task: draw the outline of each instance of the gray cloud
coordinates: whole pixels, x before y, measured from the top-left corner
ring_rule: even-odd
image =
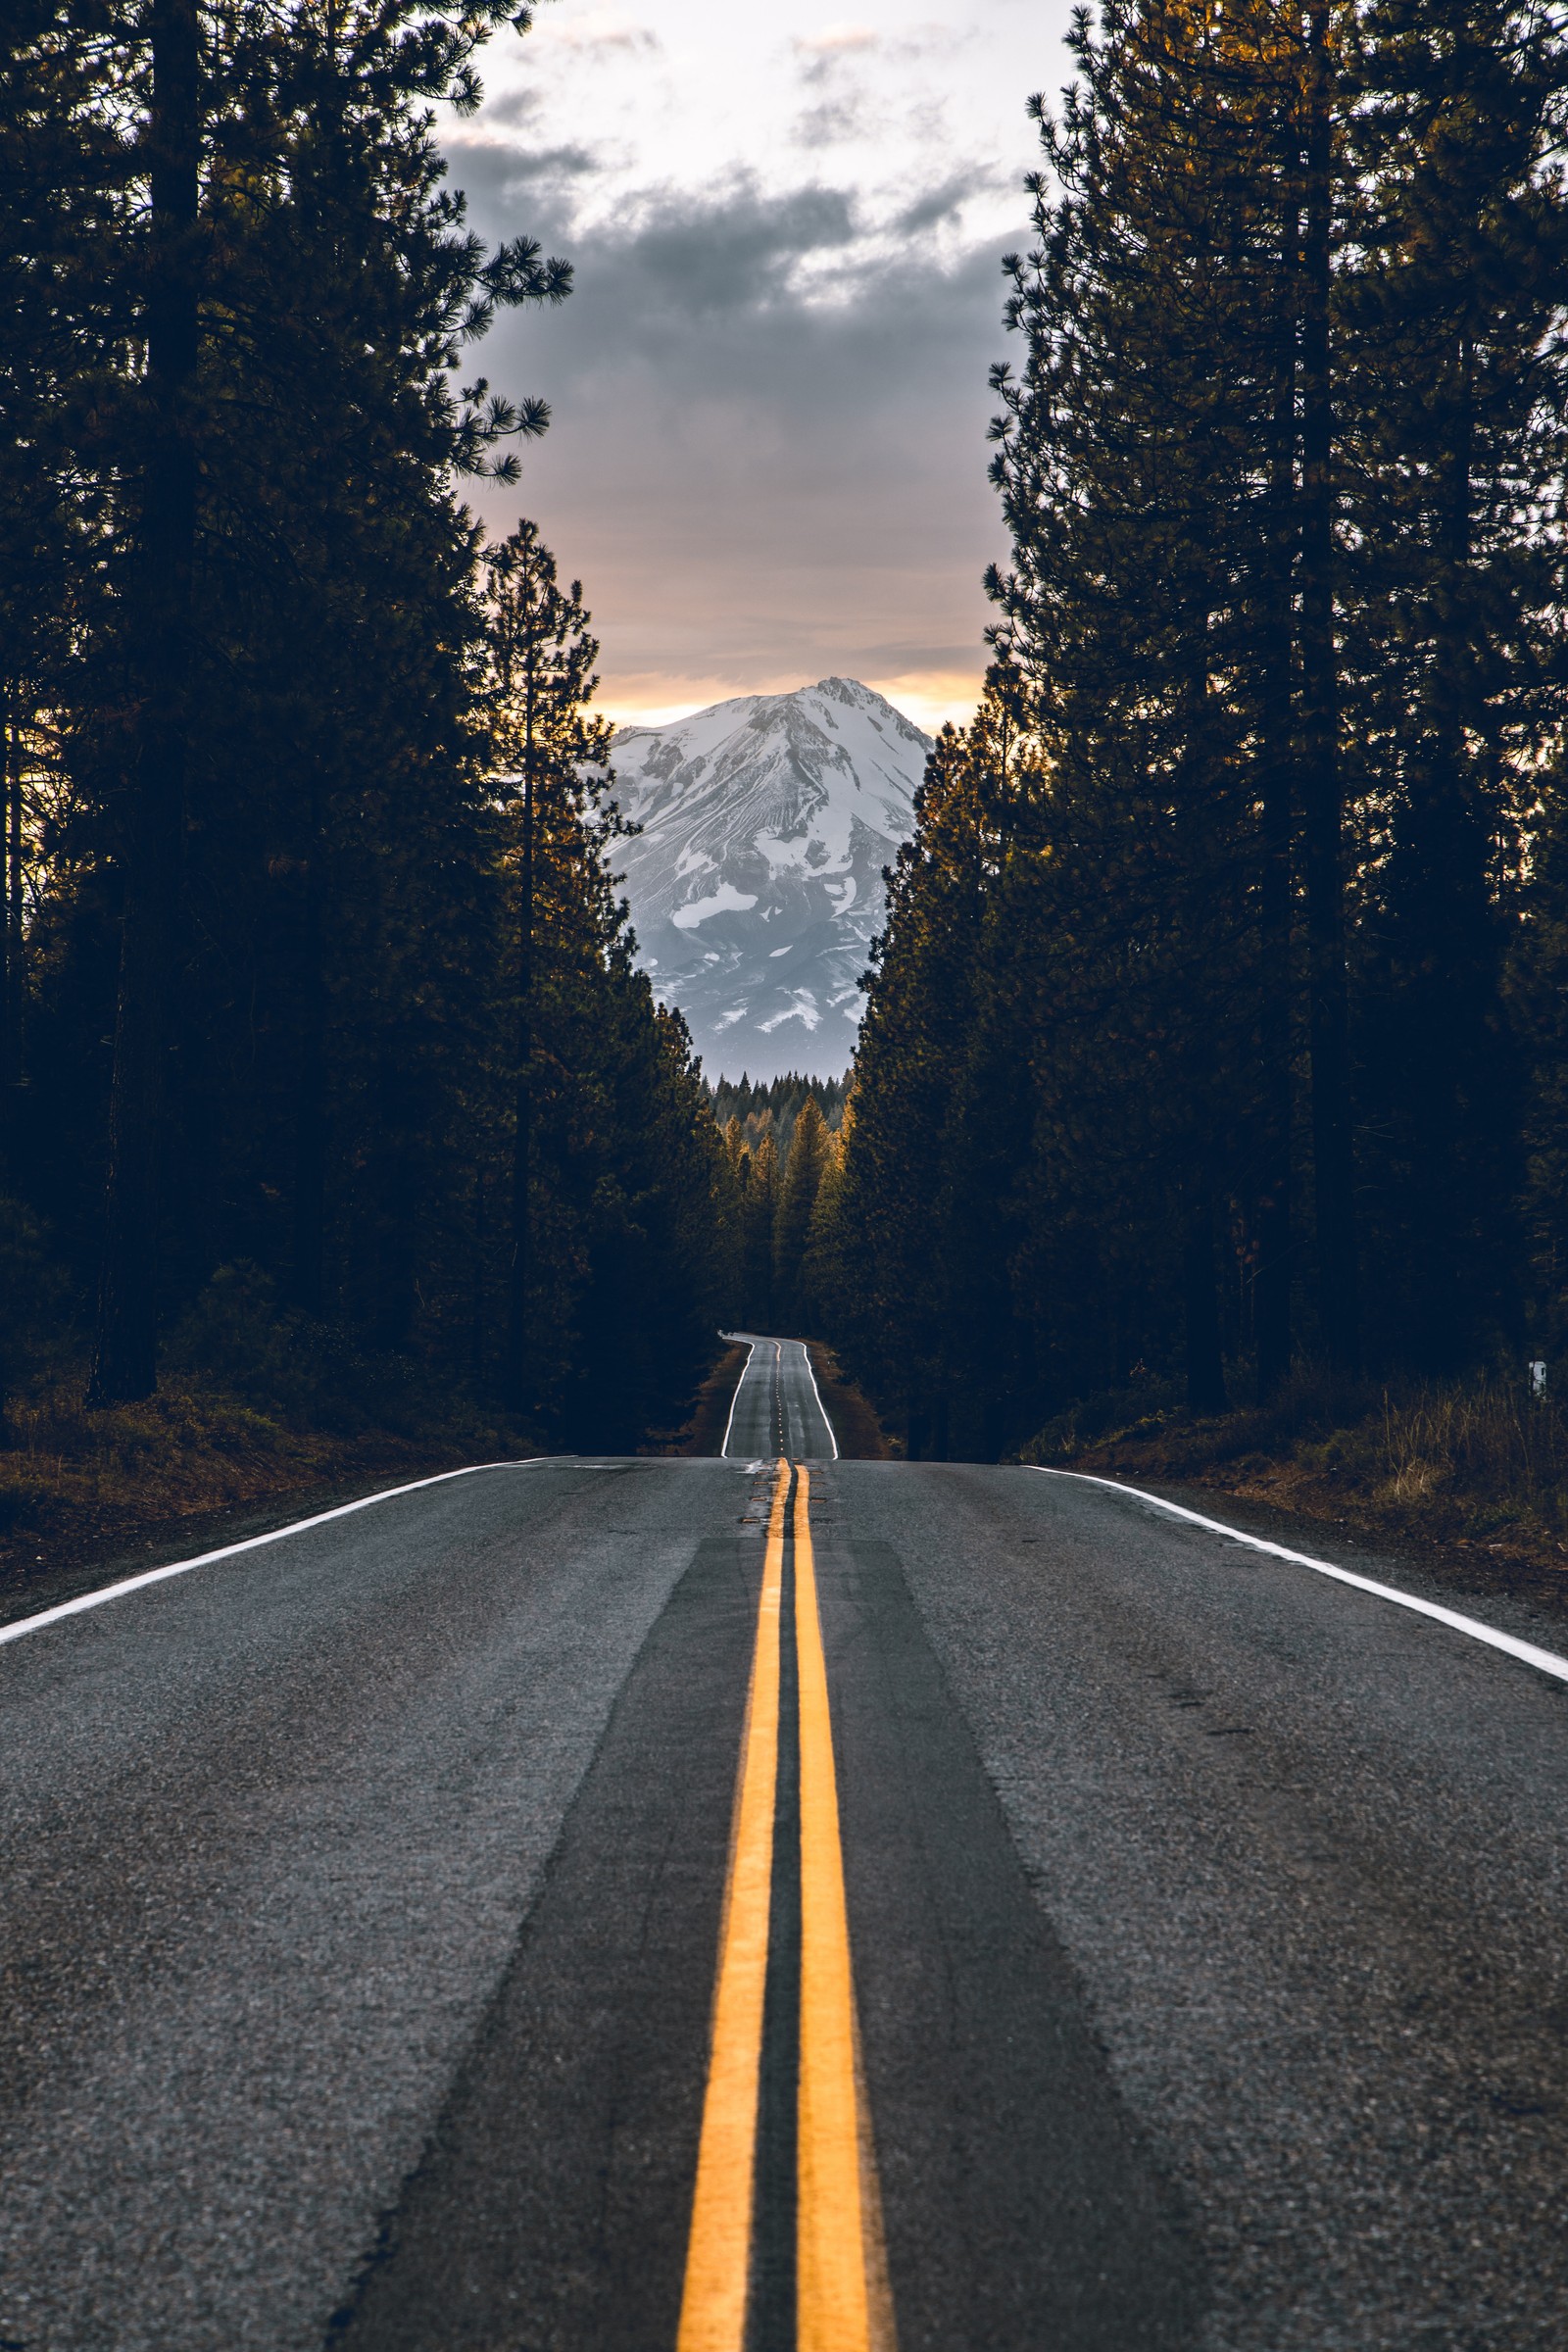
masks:
[[[537,116],[541,110],[541,101],[538,91],[532,87],[523,87],[496,96],[485,95],[485,116],[487,127],[514,128]],[[466,158],[476,151],[466,147],[463,151]]]
[[[486,162],[478,172],[466,168],[463,177],[471,191],[481,188],[502,202],[521,196],[531,197],[540,189],[554,191],[600,169],[600,157],[591,149],[573,144],[535,149],[510,147],[485,150]]]
[[[988,365],[1004,350],[999,256],[1018,233],[965,251],[945,269],[930,261],[924,231],[951,217],[966,188],[951,181],[907,210],[904,242],[866,242],[854,195],[824,184],[772,195],[745,176],[703,198],[668,190],[643,202],[634,217],[587,230],[573,226],[569,173],[524,178],[516,162],[478,148],[454,155],[454,180],[468,187],[475,222],[491,235],[536,234],[574,262],[577,291],[560,313],[509,315],[484,346],[484,369],[500,387],[548,397],[556,418],[545,442],[524,452],[523,483],[475,501],[496,529],[510,528],[519,509],[537,516],[570,576],[582,575],[602,638],[609,690],[676,701],[684,678],[733,691],[837,672],[886,678],[917,671],[980,672],[988,609],[979,582],[986,562],[1005,552],[987,474]]]
[[[846,142],[863,135],[867,122],[867,106],[862,93],[857,92],[824,100],[803,111],[794,123],[791,135],[796,145],[808,150]]]
[[[972,171],[955,175],[920,197],[898,216],[895,225],[898,232],[906,237],[914,237],[953,219],[970,198],[981,193],[994,191],[998,185],[997,174],[982,171]]]
[[[650,54],[662,51],[664,45],[657,32],[650,26],[617,23],[562,23],[547,22],[541,28],[545,44],[570,49],[592,57],[606,57],[617,54]]]
[[[849,246],[858,233],[853,201],[843,190],[812,185],[772,197],[762,193],[752,178],[741,176],[718,195],[696,202],[669,194],[653,203],[644,220],[627,237],[608,240],[602,259],[632,281],[624,290],[644,312],[692,316],[770,308],[785,296],[792,270],[808,256]]]

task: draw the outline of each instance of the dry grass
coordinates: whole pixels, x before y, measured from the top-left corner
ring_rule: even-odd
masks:
[[[1500,1377],[1385,1389],[1348,1387],[1305,1372],[1272,1405],[1204,1420],[1152,1397],[1141,1413],[1136,1396],[1093,1399],[1048,1427],[1021,1457],[1155,1478],[1190,1479],[1314,1517],[1358,1523],[1372,1533],[1413,1535],[1503,1551],[1559,1569],[1568,1562],[1568,1415],[1554,1402],[1533,1398],[1523,1382]]]
[[[1568,1533],[1568,1421],[1555,1403],[1532,1398],[1520,1385],[1492,1382],[1422,1391],[1397,1402],[1385,1396],[1377,1438],[1372,1501],[1403,1508],[1445,1507],[1461,1512],[1475,1533],[1518,1522],[1556,1540]]]
[[[345,1433],[292,1427],[194,1375],[173,1375],[150,1400],[99,1413],[84,1410],[80,1377],[48,1380],[9,1405],[7,1446],[0,1452],[0,1590],[30,1587],[59,1570],[115,1553],[150,1537],[178,1543],[182,1524],[401,1473],[449,1467],[473,1454],[475,1433],[448,1427],[429,1435],[375,1427]]]

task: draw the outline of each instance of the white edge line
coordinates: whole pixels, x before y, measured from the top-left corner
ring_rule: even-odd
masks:
[[[726,1458],[738,1398],[750,1369],[758,1342],[753,1341],[750,1346],[747,1361],[737,1382],[721,1446],[720,1458]]]
[[[258,1536],[177,1562],[155,1567],[0,1628],[0,1646],[67,1618],[98,1607],[111,1600],[217,1561],[262,1547],[386,1500],[454,1479],[493,1470],[524,1470],[553,1464],[575,1463],[579,1457],[560,1456],[469,1465],[379,1492]]]
[[[1496,1648],[1563,1682],[1568,1682],[1568,1658],[1539,1647],[1455,1611],[1244,1531],[1119,1481],[1033,1464],[1019,1466],[1045,1475],[1089,1483],[1144,1501],[1157,1509],[1258,1551],[1305,1568],[1443,1624],[1485,1644]]]
[[[818,1410],[829,1438],[833,1460],[840,1458],[835,1435],[821,1400],[809,1355],[809,1344],[802,1341],[803,1353]]]

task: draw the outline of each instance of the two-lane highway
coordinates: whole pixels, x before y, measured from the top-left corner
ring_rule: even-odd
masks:
[[[782,1457],[797,1459],[838,1458],[838,1445],[822,1403],[806,1345],[798,1340],[761,1337],[742,1332],[725,1335],[748,1348],[748,1355],[735,1394],[719,1451],[728,1458]]]
[[[1514,1655],[1118,1493],[1018,1469],[836,1461],[804,1349],[756,1340],[720,1461],[585,1459],[500,1467],[427,1485],[35,1627],[1,1645],[0,2343],[33,2352],[227,2352],[227,2347],[865,2352],[1141,2352],[1556,2346],[1568,2339],[1568,1687]],[[1491,1603],[1496,1627],[1551,1649],[1549,1631]]]

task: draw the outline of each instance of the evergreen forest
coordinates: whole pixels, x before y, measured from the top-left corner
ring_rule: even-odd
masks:
[[[529,521],[488,545],[462,495],[476,477],[512,482],[548,411],[494,391],[473,363],[497,312],[567,300],[572,270],[525,237],[486,250],[443,176],[432,107],[477,103],[476,52],[512,0],[285,2],[19,0],[0,56],[1,300],[0,703],[4,748],[4,921],[0,928],[0,1398],[15,1445],[68,1453],[87,1414],[152,1447],[205,1383],[300,1427],[630,1446],[680,1416],[712,1356],[730,1269],[730,1168],[678,1015],[653,1004],[612,880],[619,833],[587,609]]]
[[[914,1449],[996,1458],[1085,1398],[1146,1399],[1206,1415],[1276,1398],[1306,1376],[1341,1386],[1555,1374],[1568,1348],[1564,964],[1568,954],[1568,774],[1563,751],[1568,39],[1559,14],[1505,0],[1323,0],[1284,13],[1259,1],[1111,0],[1073,31],[1075,79],[1058,104],[1033,101],[1042,142],[1031,249],[1005,263],[1014,356],[995,370],[994,466],[1012,555],[991,577],[993,665],[973,725],[944,731],[925,777],[916,835],[899,858],[855,1073],[832,1233],[823,1238],[833,1337]]]
[[[796,1121],[808,1096],[814,1101],[827,1126],[836,1131],[841,1126],[849,1082],[842,1078],[821,1079],[790,1073],[771,1081],[753,1083],[745,1073],[738,1082],[720,1079],[708,1089],[716,1123],[727,1132],[731,1119],[738,1120],[741,1140],[753,1152],[760,1143],[764,1132],[771,1131],[778,1155],[787,1155]]]
[[[1510,1378],[1568,1359],[1568,770],[1564,751],[1568,33],[1522,0],[1111,0],[1074,25],[1072,85],[1031,105],[1042,142],[1031,250],[1008,257],[992,471],[1012,552],[991,575],[990,669],[973,723],[941,731],[890,890],[849,1079],[704,1080],[677,1011],[654,1002],[614,881],[620,815],[589,609],[530,520],[491,540],[465,502],[477,480],[514,484],[548,409],[489,385],[475,349],[500,311],[569,301],[573,272],[527,235],[487,249],[444,175],[432,109],[478,104],[477,56],[513,1],[16,0],[0,57],[2,906],[0,909],[0,1438],[34,1454],[100,1417],[192,1410],[203,1385],[292,1426],[598,1448],[673,1441],[730,1323],[831,1341],[907,1452],[999,1459],[1097,1397],[1217,1416],[1299,1385]]]

